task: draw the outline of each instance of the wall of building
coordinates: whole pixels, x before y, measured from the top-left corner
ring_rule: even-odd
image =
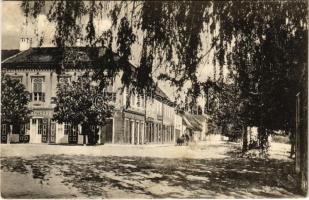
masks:
[[[131,105],[126,108],[127,95],[126,89],[123,90],[121,82],[121,74],[120,74],[114,78],[113,83],[109,92],[114,92],[116,95],[116,100],[112,103],[115,107],[115,112],[113,117],[112,130],[112,143],[117,143],[121,144],[126,143],[137,144],[171,142],[175,141],[174,123],[175,113],[174,109],[158,99],[149,99],[149,97],[145,103],[145,96],[140,96],[136,94],[132,94],[130,99]],[[58,82],[66,79],[70,81],[77,80],[78,76],[84,72],[80,70],[65,70],[65,72],[59,76],[54,69],[6,69],[5,72],[12,77],[20,79],[25,86],[27,91],[33,94],[33,83],[34,79],[38,78],[43,80],[42,86],[42,90],[44,94],[44,100],[40,101],[31,101],[29,104],[29,108],[33,111],[31,115],[31,119],[46,119],[48,122],[48,129],[51,122],[55,105],[53,100],[56,96]],[[42,143],[42,135],[38,133],[39,126],[38,123],[35,124],[30,121],[30,130],[28,131],[30,136],[30,143]],[[64,135],[64,124],[56,123],[56,135],[55,143],[68,143],[68,135]],[[126,128],[126,121],[132,123],[130,124],[136,127],[131,127],[129,132],[131,140],[127,141],[125,140]],[[78,135],[78,144],[83,144],[83,135]],[[47,133],[50,134],[50,129]],[[100,140],[103,140],[100,135]],[[50,142],[48,139],[46,143]]]
[[[182,117],[180,115],[176,114],[175,113],[174,123],[174,127],[175,137],[176,139],[181,136],[183,135],[183,130]]]

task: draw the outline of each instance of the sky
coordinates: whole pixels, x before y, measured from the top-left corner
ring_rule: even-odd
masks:
[[[2,14],[1,19],[1,45],[2,49],[18,49],[19,47],[20,30],[22,26],[23,20],[23,14],[19,6],[20,2],[16,1],[9,1],[3,2],[2,0],[1,5],[1,10]]]
[[[55,24],[48,21],[46,15],[42,14],[38,16],[36,21],[30,21],[26,24],[26,18],[22,12],[20,5],[21,1],[2,1],[1,4],[2,18],[1,23],[2,21],[2,38],[1,36],[2,41],[1,45],[2,49],[19,49],[19,39],[24,36],[32,37],[33,41],[37,41],[35,36],[37,33],[39,38],[44,37],[44,42],[42,46],[53,46],[52,42],[53,36],[55,29]],[[101,33],[106,30],[111,26],[111,20],[104,19],[100,22],[101,26],[96,26],[96,32]],[[96,20],[95,22],[97,23],[100,21]]]
[[[55,25],[51,23],[47,20],[46,16],[42,14],[38,16],[38,20],[33,22],[26,25],[26,19],[20,7],[21,2],[17,1],[1,1],[1,9],[2,13],[1,18],[1,49],[19,49],[19,42],[20,38],[26,35],[32,37],[33,41],[36,41],[35,36],[36,34],[44,38],[44,42],[42,46],[53,46],[52,41],[53,37],[53,33],[55,30]],[[200,81],[205,81],[207,77],[211,77],[213,73],[212,59],[211,55],[202,61],[197,71],[197,76]],[[101,33],[109,29],[111,25],[111,21],[108,19],[101,19],[100,26],[95,26],[97,33]],[[171,87],[168,83],[163,82],[159,82],[159,86],[167,93],[172,95],[168,95],[173,97],[176,89]],[[139,62],[139,57],[138,53],[135,56],[134,53],[132,57],[131,62],[137,66]],[[202,36],[203,45],[204,44],[206,45],[205,49],[207,49],[207,44],[211,43],[208,40],[211,38],[210,37]],[[134,44],[132,48],[134,52],[139,52],[141,48],[139,44]],[[96,22],[99,24],[99,21]]]

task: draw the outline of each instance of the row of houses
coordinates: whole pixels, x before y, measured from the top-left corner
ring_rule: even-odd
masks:
[[[77,79],[83,73],[85,69],[76,64],[76,55],[78,55],[78,63],[91,68],[97,59],[105,55],[106,49],[103,47],[82,47],[78,46],[64,49],[56,47],[41,47],[31,48],[30,41],[23,38],[20,45],[22,48],[18,51],[4,51],[1,55],[7,55],[7,58],[2,58],[2,64],[1,68],[4,73],[24,84],[26,89],[31,95],[31,101],[28,106],[31,111],[31,118],[29,122],[21,125],[17,132],[10,132],[15,129],[10,128],[8,124],[1,123],[1,141],[6,143],[8,139],[12,142],[18,142],[27,140],[31,143],[39,143],[82,144],[84,140],[81,129],[81,125],[74,126],[68,123],[59,123],[53,120],[54,111],[57,86],[58,82],[70,82]],[[113,97],[110,102],[114,105],[113,116],[107,120],[107,125],[100,127],[92,127],[92,131],[98,133],[98,143],[137,144],[162,143],[174,143],[177,138],[184,134],[188,134],[195,139],[204,139],[207,132],[207,117],[176,113],[172,102],[166,94],[157,86],[154,93],[151,98],[145,95],[130,95],[130,105],[127,104],[128,98],[128,93],[126,89],[122,91],[121,72],[114,79],[107,90]],[[59,62],[59,57],[65,54],[65,51],[70,51],[72,58],[66,59],[65,67],[60,74],[58,71],[59,66],[64,64]],[[119,60],[116,54],[110,59]],[[133,69],[135,68],[132,64],[128,63]],[[87,137],[85,142],[89,142]]]

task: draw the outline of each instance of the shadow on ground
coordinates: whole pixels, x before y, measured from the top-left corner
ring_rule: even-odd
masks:
[[[20,157],[1,158],[1,169],[2,173],[16,172],[16,173],[30,175],[34,179],[40,180],[41,184],[47,183],[55,177],[60,177],[62,183],[68,187],[76,189],[80,193],[72,195],[78,197],[82,195],[89,197],[118,198],[228,198],[268,198],[297,197],[299,193],[296,188],[296,184],[288,178],[293,174],[293,163],[288,160],[274,160],[238,158],[237,157],[221,159],[206,159],[202,160],[190,159],[174,159],[152,158],[130,157],[93,157],[89,156],[45,155],[24,159]],[[1,189],[3,197],[12,198],[19,198],[7,192]],[[1,180],[2,183],[11,184],[5,180]],[[43,194],[46,199],[50,197]]]

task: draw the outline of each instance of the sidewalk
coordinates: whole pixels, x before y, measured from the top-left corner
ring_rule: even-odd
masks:
[[[213,158],[223,158],[227,157],[226,152],[232,147],[237,144],[228,144],[224,142],[220,141],[214,144],[213,142],[211,143],[203,141],[196,144],[192,143],[187,146],[177,146],[174,144],[160,144],[138,145],[128,145],[112,144],[92,146],[88,146],[76,145],[72,146],[64,145],[31,144],[1,144],[1,157],[17,156],[26,157],[30,157],[40,155],[59,155],[63,154],[68,155],[76,155],[99,156],[115,156],[122,157],[126,156],[139,157],[148,157],[171,158],[190,158],[194,159]]]
[[[31,157],[41,155],[75,155],[98,156],[112,156],[123,157],[127,156],[136,157],[147,157],[170,158],[208,159],[218,159],[230,157],[228,152],[232,152],[241,147],[242,144],[223,141],[201,141],[197,143],[191,143],[187,146],[177,146],[174,144],[158,144],[136,145],[132,145],[110,144],[93,146],[73,145],[58,145],[36,144],[1,144],[1,157],[19,156],[22,157]],[[288,152],[291,145],[279,143],[272,143],[269,153],[270,153],[270,158],[288,160]]]
[[[166,143],[162,144],[158,143],[154,144],[137,144],[139,145],[135,144],[137,145],[129,144],[115,144],[107,143],[109,144],[100,145],[96,145],[99,146],[114,147],[133,147],[131,148],[137,147],[135,148],[144,147],[166,147],[175,146],[175,143]]]

